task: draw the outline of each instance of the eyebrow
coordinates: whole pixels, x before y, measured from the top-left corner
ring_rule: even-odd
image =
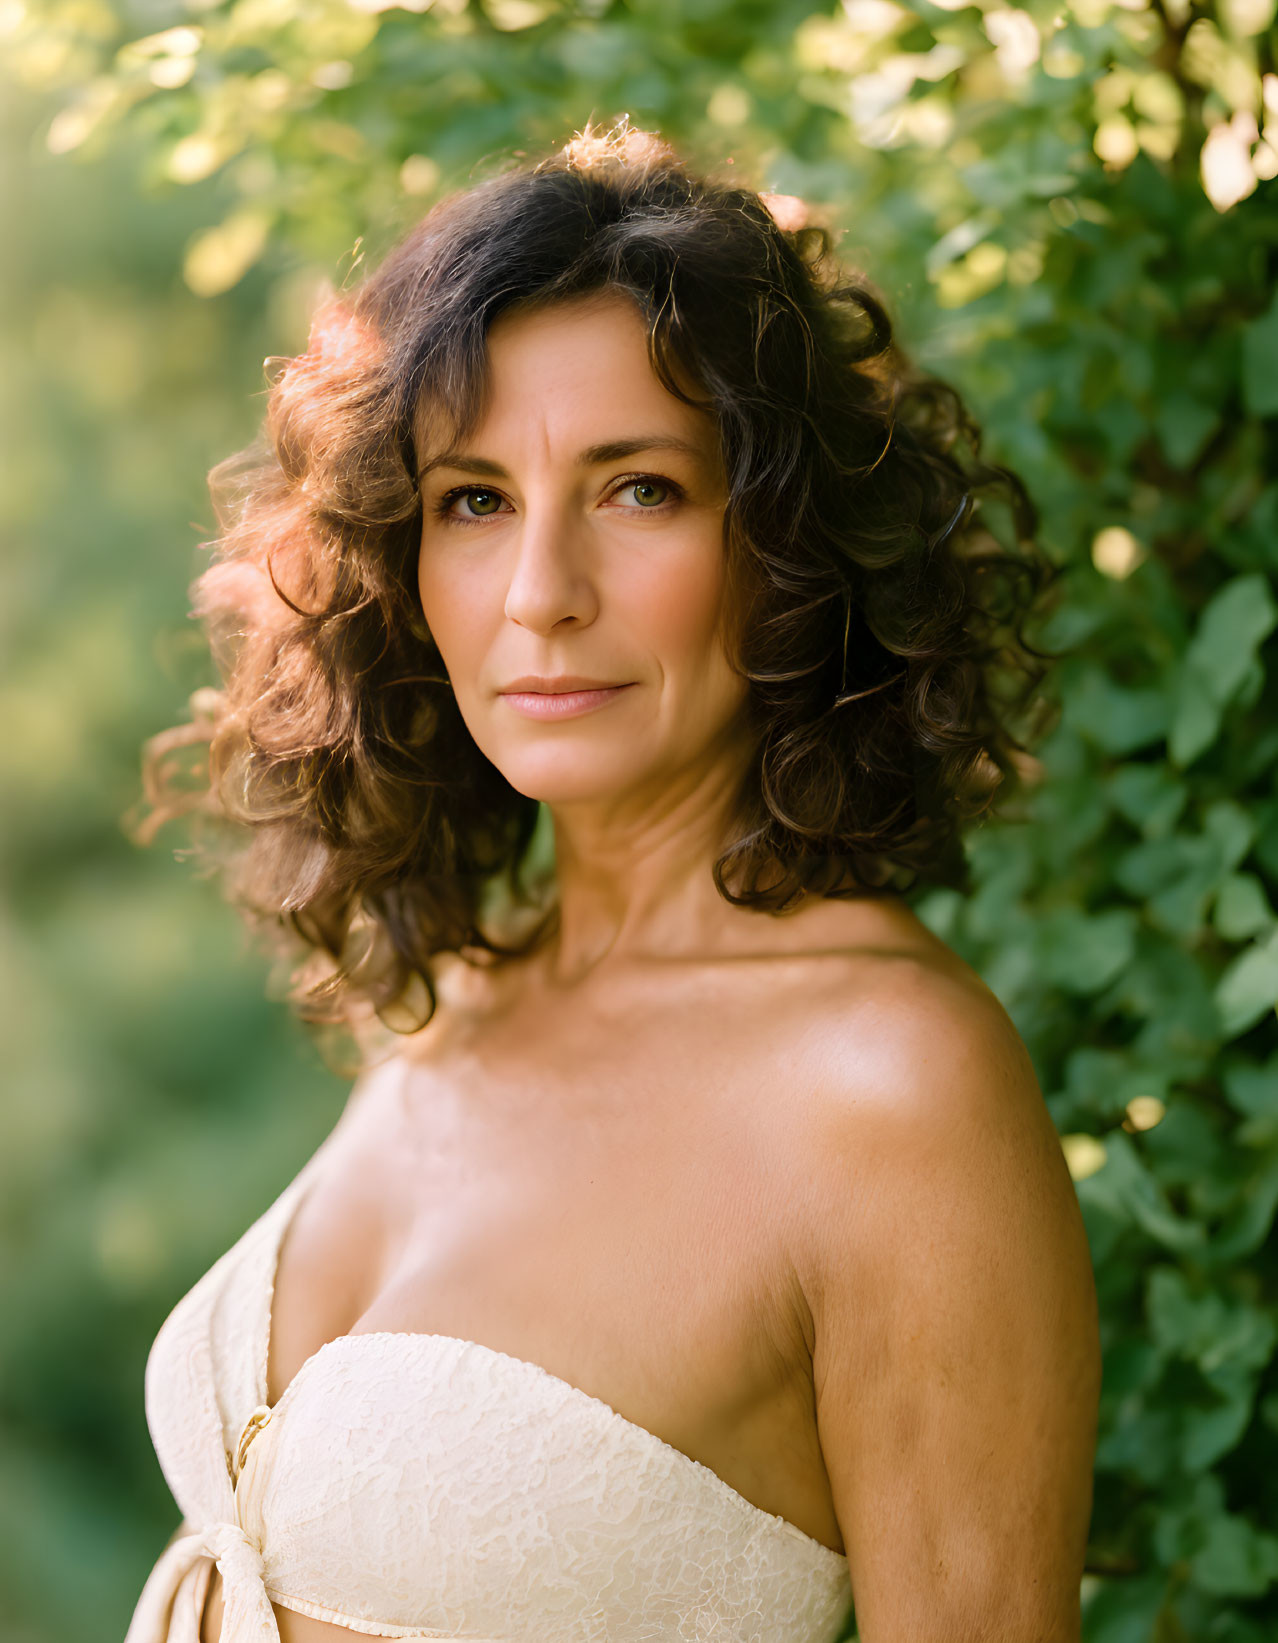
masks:
[[[576,466],[587,467],[619,460],[650,450],[667,450],[679,452],[695,459],[703,459],[706,453],[700,445],[675,435],[656,434],[638,436],[591,445],[580,452],[575,459]],[[430,459],[419,469],[417,477],[419,481],[434,468],[446,467],[484,477],[507,479],[511,476],[501,465],[489,459],[458,451],[446,451]]]

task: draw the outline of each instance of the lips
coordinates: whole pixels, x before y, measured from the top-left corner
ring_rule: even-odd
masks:
[[[567,719],[595,711],[621,698],[632,685],[624,684],[581,689],[540,689],[508,690],[500,693],[501,700],[514,712],[531,719],[544,720]]]
[[[599,680],[576,675],[542,676],[522,676],[503,687],[499,694],[511,693],[556,695],[588,691],[623,688],[625,682]]]

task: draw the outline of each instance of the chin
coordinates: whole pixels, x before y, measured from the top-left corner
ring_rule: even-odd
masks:
[[[611,762],[578,747],[560,758],[494,760],[511,787],[526,797],[551,805],[614,800],[622,787],[631,785],[637,774],[633,767],[612,770]]]

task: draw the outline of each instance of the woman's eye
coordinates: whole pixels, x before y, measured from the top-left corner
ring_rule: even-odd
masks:
[[[457,488],[445,494],[436,506],[435,511],[439,517],[454,522],[466,523],[495,514],[501,507],[502,499],[498,493],[481,487]],[[467,505],[465,509],[457,510],[455,504],[464,501]]]
[[[498,510],[501,504],[501,499],[496,493],[481,489],[473,489],[458,494],[454,499],[465,499],[471,513],[477,516],[486,516]]]
[[[675,487],[669,482],[654,478],[646,478],[630,482],[620,488],[616,495],[621,496],[631,491],[638,507],[654,509],[675,496]]]

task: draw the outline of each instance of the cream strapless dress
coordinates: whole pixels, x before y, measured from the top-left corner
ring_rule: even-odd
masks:
[[[325,1147],[321,1147],[280,1196],[177,1304],[154,1339],[145,1372],[145,1413],[160,1465],[189,1531],[163,1550],[141,1593],[124,1643],[198,1643],[200,1618],[214,1564],[224,1577],[222,1643],[279,1643],[273,1604],[368,1635],[472,1643],[834,1643],[852,1607],[847,1560],[784,1519],[751,1504],[712,1470],[536,1364],[468,1340],[437,1334],[368,1332],[336,1337],[307,1358],[273,1407],[267,1408],[266,1376],[275,1270],[287,1227]]]

